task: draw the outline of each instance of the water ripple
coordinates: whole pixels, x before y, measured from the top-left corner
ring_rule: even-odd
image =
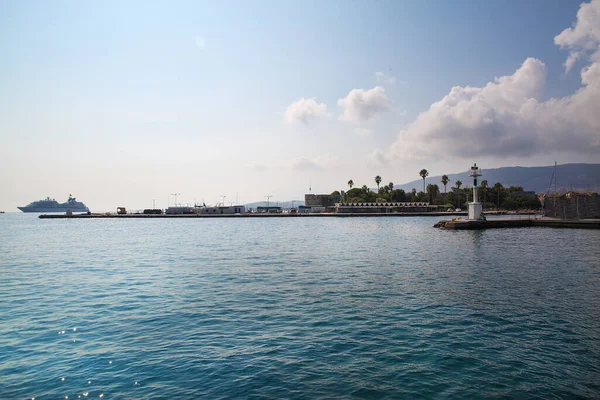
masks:
[[[599,232],[535,228],[476,232],[448,232],[432,229],[434,218],[209,220],[136,220],[43,221],[24,214],[7,214],[0,219],[0,322],[0,398],[72,399],[213,398],[478,398],[600,398],[600,237]]]

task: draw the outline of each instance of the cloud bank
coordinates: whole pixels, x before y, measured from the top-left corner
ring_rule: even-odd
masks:
[[[343,113],[340,117],[341,120],[346,120],[354,122],[360,122],[369,120],[373,118],[378,114],[389,109],[391,105],[391,101],[387,98],[384,87],[378,86],[370,90],[358,89],[354,89],[349,92],[347,96],[338,100],[338,105],[343,109]]]
[[[329,115],[327,111],[327,105],[323,103],[317,103],[315,99],[311,98],[308,99],[304,98],[300,98],[288,106],[285,112],[285,118],[288,123],[299,123],[308,124],[312,120],[326,117]]]
[[[560,47],[570,50],[565,66],[569,70],[577,60],[587,59],[592,62],[581,70],[581,88],[571,95],[542,101],[541,97],[546,81],[546,67],[542,61],[530,57],[511,75],[500,77],[482,87],[453,87],[445,97],[433,104],[403,131],[392,146],[388,156],[393,158],[414,159],[449,156],[461,157],[474,156],[516,156],[525,157],[557,150],[582,154],[600,154],[600,42],[600,0],[595,0],[591,3],[582,5],[578,13],[578,19],[572,28],[568,28],[554,39]]]
[[[373,130],[368,128],[356,128],[355,127],[354,132],[357,136],[361,136],[366,137],[370,136],[373,134]]]
[[[309,158],[303,157],[297,159],[292,162],[292,168],[301,171],[322,171],[328,168],[333,167],[338,164],[339,159],[335,156],[330,154],[327,154],[313,158]]]
[[[554,42],[562,49],[569,50],[569,55],[564,65],[567,72],[569,72],[577,61],[583,58],[591,57],[592,61],[596,62],[600,62],[600,1],[594,0],[589,3],[582,3],[577,14],[577,21],[573,27],[566,29],[554,38]]]

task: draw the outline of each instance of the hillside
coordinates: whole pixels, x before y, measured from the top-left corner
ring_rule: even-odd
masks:
[[[483,175],[479,180],[487,180],[490,187],[499,181],[506,187],[511,186],[522,186],[526,191],[544,192],[548,190],[554,168],[554,165],[538,167],[506,167],[483,170]],[[580,190],[595,191],[600,190],[600,164],[564,164],[556,166],[556,188],[560,191],[572,190],[576,191]],[[447,174],[450,180],[447,186],[449,191],[457,180],[461,180],[464,186],[472,186],[472,179],[468,176],[470,171],[454,174]],[[415,188],[420,192],[423,188],[422,178],[402,185],[393,186],[397,189],[402,189],[408,192]],[[441,175],[427,177],[426,184],[432,183],[437,184],[443,193],[444,188],[441,182]]]

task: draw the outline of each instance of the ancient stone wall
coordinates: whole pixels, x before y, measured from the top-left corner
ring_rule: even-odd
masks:
[[[305,194],[305,205],[315,207],[332,207],[341,200],[341,195],[315,194]]]
[[[596,193],[584,193],[571,192],[564,194],[554,194],[547,196],[541,194],[540,200],[544,206],[545,215],[549,217],[572,220],[591,218],[600,218],[600,196]]]

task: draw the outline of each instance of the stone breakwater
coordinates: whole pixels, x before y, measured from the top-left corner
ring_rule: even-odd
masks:
[[[298,218],[321,217],[325,218],[330,217],[400,217],[423,216],[466,216],[468,212],[408,212],[404,213],[298,213],[294,214],[290,213],[257,213],[235,214],[117,214],[111,213],[75,214],[71,215],[59,214],[44,214],[39,216],[40,219],[88,219],[109,218],[132,219],[141,219],[152,218],[156,219],[167,218],[255,218]]]
[[[526,218],[522,219],[504,219],[482,220],[443,220],[436,223],[433,227],[451,230],[477,230],[503,228],[538,227],[567,228],[578,229],[600,229],[600,220],[578,220],[580,221],[551,219],[543,218],[538,219],[532,218]]]

